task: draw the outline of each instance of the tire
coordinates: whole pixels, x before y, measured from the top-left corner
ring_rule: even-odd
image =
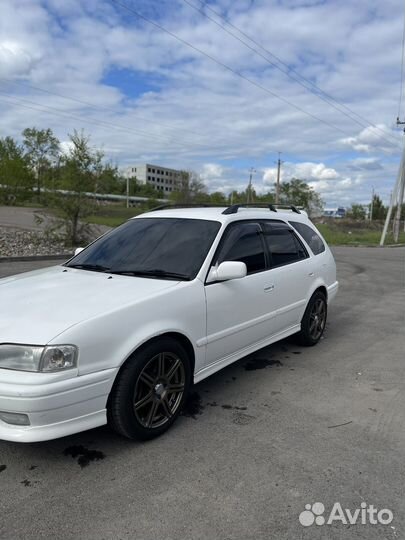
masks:
[[[301,330],[297,335],[297,339],[298,343],[304,346],[314,346],[319,342],[323,334],[325,328],[327,316],[327,304],[325,294],[318,290],[312,296],[309,301],[301,322]]]
[[[119,434],[127,438],[137,440],[148,440],[163,434],[174,422],[180,413],[190,387],[191,375],[190,361],[183,347],[175,339],[167,337],[154,340],[147,344],[138,351],[123,365],[109,397],[107,408],[108,423]]]

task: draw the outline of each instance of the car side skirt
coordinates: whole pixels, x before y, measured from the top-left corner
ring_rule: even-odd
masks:
[[[281,340],[300,331],[301,327],[301,324],[297,324],[270,337],[260,341],[254,344],[239,350],[238,351],[219,360],[205,367],[194,374],[194,383],[197,383],[243,357],[271,344]]]

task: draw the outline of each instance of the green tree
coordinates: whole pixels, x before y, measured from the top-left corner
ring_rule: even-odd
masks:
[[[365,220],[366,216],[366,212],[364,208],[361,204],[352,204],[351,207],[346,214],[348,218],[351,218],[357,220]]]
[[[24,148],[20,145],[11,137],[0,138],[0,201],[5,204],[14,204],[15,202],[24,201],[32,196],[32,190],[34,179],[30,169],[28,159],[24,152]]]
[[[249,197],[248,196],[248,187],[244,190],[239,191],[235,190],[232,191],[229,196],[228,199],[229,204],[243,204],[247,203],[248,198],[250,199],[251,203],[257,202],[257,195],[253,187],[252,187],[250,191],[250,193]]]
[[[60,151],[60,145],[59,141],[54,135],[51,129],[44,129],[40,130],[34,127],[32,128],[26,128],[23,132],[23,144],[30,162],[31,168],[36,178],[38,201],[41,197],[41,189],[46,179],[50,177],[57,162]]]
[[[135,186],[134,195],[142,197],[152,198],[157,199],[157,198],[161,198],[164,196],[161,190],[157,189],[152,185],[148,183],[142,184],[144,183],[136,182]]]
[[[256,195],[257,201],[263,203],[275,203],[275,193],[273,192],[267,192],[267,193],[260,195]]]
[[[103,159],[103,155],[101,155],[101,159],[99,162],[99,170],[96,171],[97,178],[96,187],[95,185],[96,192],[107,194],[119,194],[123,191],[122,188],[124,187],[118,173],[118,167],[110,163],[103,164],[102,157]]]
[[[135,176],[129,177],[129,196],[135,196],[149,198],[151,199],[164,198],[166,195],[162,190],[157,188],[153,185],[147,182],[145,183],[140,182]],[[117,193],[126,194],[126,188],[127,178],[122,175],[118,177],[118,189]]]
[[[209,202],[213,204],[224,205],[224,206],[228,205],[226,196],[221,192],[217,191],[218,192],[214,192],[209,195]]]
[[[228,200],[229,204],[237,204],[246,203],[247,199],[247,192],[245,191],[241,191],[233,190],[229,195]]]
[[[75,131],[69,137],[72,144],[67,154],[61,156],[61,164],[60,173],[63,186],[70,193],[64,195],[55,193],[52,197],[52,202],[60,211],[66,236],[67,243],[74,246],[88,240],[92,228],[83,220],[90,215],[97,212],[98,206],[96,199],[89,197],[88,193],[95,193],[100,179],[106,170],[107,176],[111,172],[108,165],[103,165],[103,152],[90,148],[89,137]]]
[[[205,185],[198,174],[193,171],[181,171],[177,183],[175,191],[171,192],[170,199],[173,201],[179,203],[199,203],[206,202],[210,199]]]
[[[374,194],[372,202],[372,220],[384,220],[387,212],[387,210],[383,203],[381,198],[376,194]]]
[[[322,213],[323,207],[323,202],[319,194],[303,180],[295,178],[288,182],[284,182],[280,184],[280,203],[285,204],[293,204],[297,206],[302,206],[307,211],[310,216],[315,216]]]

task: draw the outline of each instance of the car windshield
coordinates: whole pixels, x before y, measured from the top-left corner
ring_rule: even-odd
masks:
[[[96,241],[66,264],[66,266],[91,271],[165,279],[189,280],[194,279],[198,272],[220,227],[220,223],[215,221],[192,219],[170,218],[141,218],[130,220]]]

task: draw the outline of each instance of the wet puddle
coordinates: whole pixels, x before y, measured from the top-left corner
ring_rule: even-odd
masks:
[[[105,457],[104,453],[100,451],[96,450],[90,450],[81,445],[76,446],[72,446],[67,448],[62,452],[66,456],[70,456],[75,459],[78,458],[77,461],[81,468],[88,466],[90,462],[94,461],[98,461],[104,459]]]
[[[246,371],[250,371],[264,369],[268,367],[272,367],[274,366],[279,367],[283,366],[282,362],[278,360],[274,360],[261,358],[253,358],[247,362],[244,366],[244,367]]]
[[[187,397],[182,410],[181,415],[186,417],[190,417],[196,419],[197,415],[201,415],[204,409],[202,402],[201,397],[198,392],[195,391],[190,393]]]

